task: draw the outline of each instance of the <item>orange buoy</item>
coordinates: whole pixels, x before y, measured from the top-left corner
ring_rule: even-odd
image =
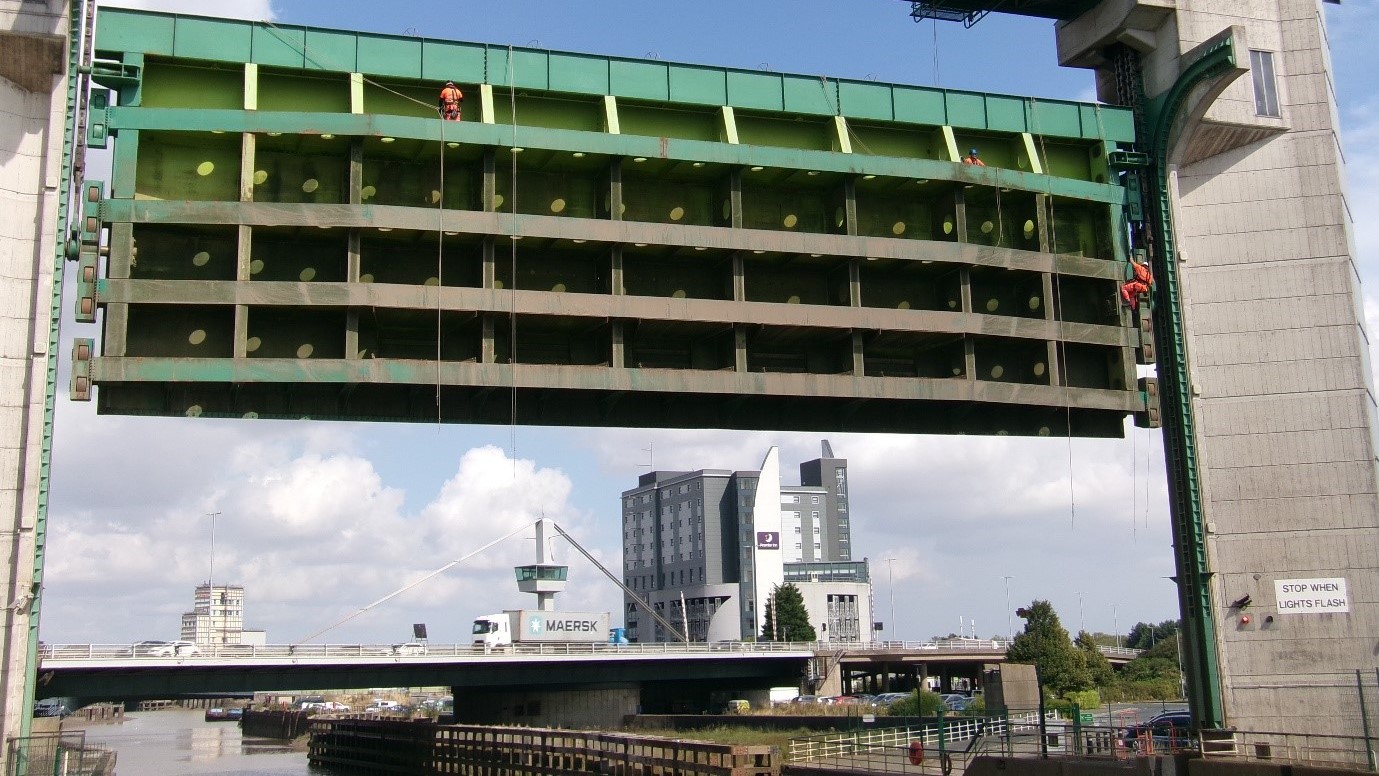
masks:
[[[909,745],[909,751],[908,756],[910,765],[921,765],[924,757],[924,747],[922,741],[918,740],[912,740]]]

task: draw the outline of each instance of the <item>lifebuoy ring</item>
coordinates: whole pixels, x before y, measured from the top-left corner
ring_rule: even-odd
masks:
[[[921,765],[924,757],[924,747],[922,741],[918,740],[912,740],[909,745],[908,757],[910,765]]]

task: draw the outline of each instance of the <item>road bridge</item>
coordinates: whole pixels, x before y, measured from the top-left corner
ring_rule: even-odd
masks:
[[[929,676],[943,677],[948,690],[952,676],[978,681],[984,666],[1005,661],[1006,641],[959,639],[922,642],[795,643],[747,642],[631,644],[521,644],[491,650],[468,645],[228,645],[200,647],[195,655],[149,656],[128,645],[43,645],[37,697],[72,697],[83,701],[186,697],[205,693],[341,689],[395,686],[451,686],[458,697],[498,699],[493,704],[469,703],[470,721],[533,721],[531,713],[495,720],[504,708],[544,706],[549,699],[599,698],[593,705],[604,710],[611,694],[615,705],[635,697],[635,712],[664,713],[702,710],[733,696],[764,700],[771,686],[800,686],[803,679],[814,679],[834,688],[833,694],[866,689],[870,685],[890,687],[893,679]],[[1138,651],[1104,647],[1109,657],[1123,663]]]

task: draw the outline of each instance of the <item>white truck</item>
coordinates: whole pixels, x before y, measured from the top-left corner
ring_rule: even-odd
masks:
[[[473,645],[488,648],[507,646],[516,643],[593,643],[609,641],[609,612],[582,612],[527,610],[508,610],[498,614],[483,615],[475,619],[473,627]]]

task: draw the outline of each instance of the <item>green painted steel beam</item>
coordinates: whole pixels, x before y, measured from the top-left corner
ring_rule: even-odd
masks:
[[[1183,661],[1190,708],[1196,725],[1206,728],[1220,728],[1225,722],[1210,581],[1212,574],[1207,556],[1200,475],[1188,369],[1187,338],[1168,183],[1168,157],[1172,135],[1193,90],[1225,74],[1235,67],[1234,39],[1227,34],[1200,52],[1198,58],[1186,67],[1168,91],[1145,104],[1146,123],[1151,129],[1147,142],[1153,165],[1152,190],[1147,198],[1157,212],[1153,220],[1158,251],[1154,257],[1155,342],[1159,350],[1159,374],[1166,466],[1169,480],[1176,578],[1183,620]]]
[[[1133,117],[1127,110],[1074,102],[736,69],[421,38],[108,8],[101,11],[96,41],[98,52],[109,57],[137,54],[231,63],[255,63],[264,67],[343,73],[358,72],[372,78],[438,83],[449,79],[471,84],[514,85],[522,89],[690,106],[731,107],[745,111],[827,116],[1004,132],[1041,132],[1046,136],[1131,142],[1134,138]]]
[[[670,322],[690,320],[701,323],[741,324],[841,331],[859,330],[910,333],[966,334],[1132,348],[1139,343],[1138,332],[1132,328],[1020,317],[944,311],[841,306],[825,307],[761,302],[743,302],[540,291],[446,287],[438,297],[435,287],[366,283],[316,282],[145,280],[101,280],[97,295],[102,303],[198,306],[250,305],[255,307],[328,308],[356,308],[490,313]]]
[[[978,167],[945,161],[854,154],[754,145],[736,145],[706,141],[535,127],[520,127],[520,144],[523,148],[740,166],[773,168],[915,179],[944,180],[1022,190],[1117,205],[1124,201],[1124,190],[1119,186],[996,167]],[[109,110],[111,130],[150,130],[334,135],[344,143],[347,137],[393,137],[439,142],[444,141],[501,148],[513,146],[512,127],[475,122],[445,123],[431,119],[373,114],[313,113],[197,109],[116,107]]]
[[[221,202],[171,202],[148,200],[107,200],[101,204],[107,223],[128,223],[408,229],[429,232],[442,231],[502,237],[573,240],[629,245],[640,244],[730,251],[760,251],[959,264],[1040,272],[1119,281],[1124,279],[1124,266],[1112,260],[942,241],[642,222],[571,218],[538,215],[415,208],[401,206],[293,204]]]
[[[643,369],[534,364],[487,364],[391,359],[283,359],[267,358],[223,359],[211,358],[99,357],[92,362],[93,382],[216,383],[232,384],[287,383],[366,384],[567,390],[571,391],[677,393],[742,396],[821,398],[888,401],[971,402],[1105,410],[1127,413],[1144,409],[1139,392],[1129,391],[940,378],[896,378],[844,375]]]

